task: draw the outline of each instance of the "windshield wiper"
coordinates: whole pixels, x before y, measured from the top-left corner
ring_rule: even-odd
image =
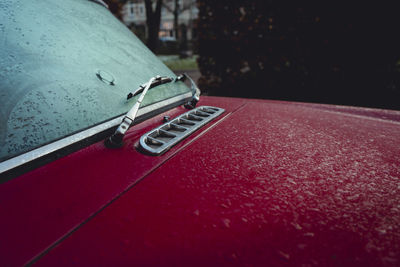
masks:
[[[174,81],[169,77],[156,76],[151,78],[148,82],[142,85],[136,90],[128,94],[127,97],[128,100],[136,95],[141,94],[131,109],[127,112],[122,121],[112,136],[111,136],[105,140],[105,145],[110,148],[120,148],[123,144],[123,138],[126,132],[133,123],[137,115],[137,113],[144,97],[148,91],[148,90],[153,88],[159,85]]]
[[[191,89],[193,94],[191,99],[183,106],[188,109],[192,109],[195,108],[196,105],[200,98],[200,95],[201,91],[193,80],[188,74],[185,73],[180,75],[176,78],[176,81],[183,81],[183,82],[187,79],[190,81],[191,85]]]

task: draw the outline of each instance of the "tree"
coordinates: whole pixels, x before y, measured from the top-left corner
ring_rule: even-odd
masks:
[[[161,16],[162,0],[145,0],[146,18],[146,22],[148,29],[148,37],[147,44],[148,48],[152,50],[154,52],[156,49],[158,45],[158,35],[160,28]],[[153,5],[155,2],[155,9],[153,9]]]

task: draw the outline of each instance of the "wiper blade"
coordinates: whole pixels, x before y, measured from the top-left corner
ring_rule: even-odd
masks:
[[[164,77],[156,76],[154,81],[150,84],[150,88],[148,89],[151,89],[159,85],[174,81],[173,80],[173,79],[169,77]],[[137,95],[143,91],[148,83],[146,83],[141,85],[140,84],[139,88],[132,92],[127,95],[127,100]]]
[[[128,94],[127,99],[129,99],[136,95],[141,94],[136,101],[132,108],[127,112],[122,121],[112,136],[111,136],[105,140],[105,145],[110,148],[120,148],[123,144],[123,138],[125,134],[129,128],[133,123],[137,115],[137,113],[144,97],[147,94],[148,90],[165,83],[173,81],[173,79],[168,77],[163,77],[157,76],[151,78],[148,82],[142,85],[136,90],[133,92]]]

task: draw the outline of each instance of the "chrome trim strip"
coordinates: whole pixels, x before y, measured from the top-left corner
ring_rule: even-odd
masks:
[[[102,0],[88,0],[94,2],[108,9],[109,9],[109,6]]]
[[[153,155],[159,155],[163,153],[179,142],[193,133],[203,126],[222,114],[225,110],[221,108],[206,106],[201,106],[185,113],[166,123],[158,127],[143,135],[140,139],[140,145],[145,151]]]
[[[106,130],[119,125],[125,114],[116,118],[80,132],[56,141],[20,155],[10,159],[4,161],[0,163],[0,174],[44,156],[63,148],[78,142],[95,135]],[[192,93],[190,92],[185,94],[179,95],[171,98],[139,109],[138,113],[138,117],[149,113],[165,106],[171,105],[171,104],[188,99],[192,98]]]

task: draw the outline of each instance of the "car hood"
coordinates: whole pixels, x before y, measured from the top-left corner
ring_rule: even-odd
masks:
[[[45,265],[75,264],[90,265],[132,264],[145,265],[203,265],[207,264],[296,265],[397,265],[400,258],[400,168],[400,112],[337,106],[272,101],[203,97],[199,105],[217,106],[227,110],[224,114],[161,156],[155,157],[141,154],[137,149],[137,143],[142,134],[160,125],[164,115],[176,116],[184,112],[183,108],[177,108],[131,128],[124,148],[111,151],[98,143],[0,185],[1,242],[0,247],[1,258],[11,265],[33,262]]]

